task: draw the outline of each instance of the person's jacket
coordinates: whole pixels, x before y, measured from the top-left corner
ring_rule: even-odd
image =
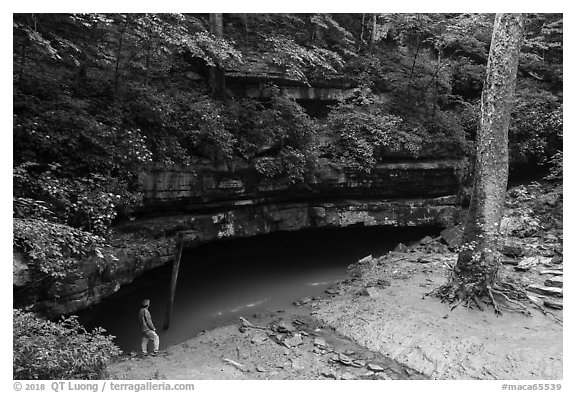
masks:
[[[152,321],[151,315],[147,307],[144,307],[140,309],[139,314],[139,320],[142,332],[146,332],[151,330],[154,331],[156,330],[154,325]]]

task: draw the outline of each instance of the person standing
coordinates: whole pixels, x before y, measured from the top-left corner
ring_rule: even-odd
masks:
[[[142,336],[141,347],[143,355],[147,355],[148,340],[152,340],[153,344],[153,350],[152,355],[157,355],[159,347],[159,338],[152,320],[151,315],[148,309],[150,303],[150,299],[145,299],[142,304],[142,307],[139,312],[139,321],[141,328]]]

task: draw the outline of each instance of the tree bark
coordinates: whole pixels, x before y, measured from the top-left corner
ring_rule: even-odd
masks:
[[[365,14],[363,12],[362,14],[361,31],[359,43],[358,50],[360,50],[363,46],[363,42],[365,18]]]
[[[120,65],[123,48],[124,35],[128,26],[128,17],[127,15],[123,26],[120,32],[120,35],[118,45],[116,61],[115,67],[114,82],[114,98],[118,97],[117,96],[119,84],[120,74]]]
[[[376,43],[377,35],[377,14],[373,14],[372,19],[372,26],[370,40],[369,47],[370,51],[372,51]]]
[[[24,68],[26,57],[26,50],[28,46],[28,39],[24,39],[24,41],[21,45],[20,61],[19,66],[18,81],[18,85],[21,89],[22,85],[23,78],[24,72]]]
[[[151,37],[149,42],[148,42],[147,46],[145,62],[145,66],[144,85],[147,86],[148,84],[149,77],[150,57],[151,46],[152,44],[150,41],[151,41]]]
[[[225,99],[225,93],[226,89],[225,84],[225,71],[221,66],[217,65],[210,70],[210,84],[212,91],[216,97],[221,99]],[[217,13],[213,14],[210,14],[210,31],[215,37],[219,38],[223,38],[223,18],[221,13]]]
[[[463,245],[452,276],[459,284],[461,291],[467,294],[481,295],[486,293],[486,289],[493,284],[500,266],[497,250],[508,175],[508,132],[512,102],[514,94],[519,55],[523,32],[524,19],[522,14],[496,14],[481,104],[481,115],[479,129],[477,135],[477,148],[473,191],[463,237]]]

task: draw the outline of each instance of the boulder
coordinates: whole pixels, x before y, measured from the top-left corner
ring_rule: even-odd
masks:
[[[462,226],[455,226],[455,227],[444,229],[440,234],[441,237],[448,246],[450,250],[454,250],[458,248],[461,244],[462,240],[463,228]]]
[[[517,257],[521,257],[524,253],[522,245],[519,241],[511,239],[506,239],[502,245],[500,249],[500,251],[503,255],[516,258]]]

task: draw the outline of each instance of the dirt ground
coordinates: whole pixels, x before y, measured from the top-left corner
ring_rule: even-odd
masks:
[[[423,295],[446,280],[448,265],[455,262],[456,254],[434,253],[411,250],[407,252],[393,252],[381,258],[370,258],[351,266],[349,279],[330,289],[324,298],[312,300],[301,307],[302,313],[289,315],[282,313],[249,318],[244,322],[206,332],[182,344],[170,347],[155,357],[126,356],[108,368],[113,379],[187,379],[191,380],[264,379],[562,379],[562,325],[532,307],[530,316],[508,311],[498,318],[490,308],[483,312],[459,307],[451,311],[449,306],[432,297],[423,299]],[[505,273],[518,274],[510,267],[504,266]],[[561,319],[563,311],[553,311]]]

